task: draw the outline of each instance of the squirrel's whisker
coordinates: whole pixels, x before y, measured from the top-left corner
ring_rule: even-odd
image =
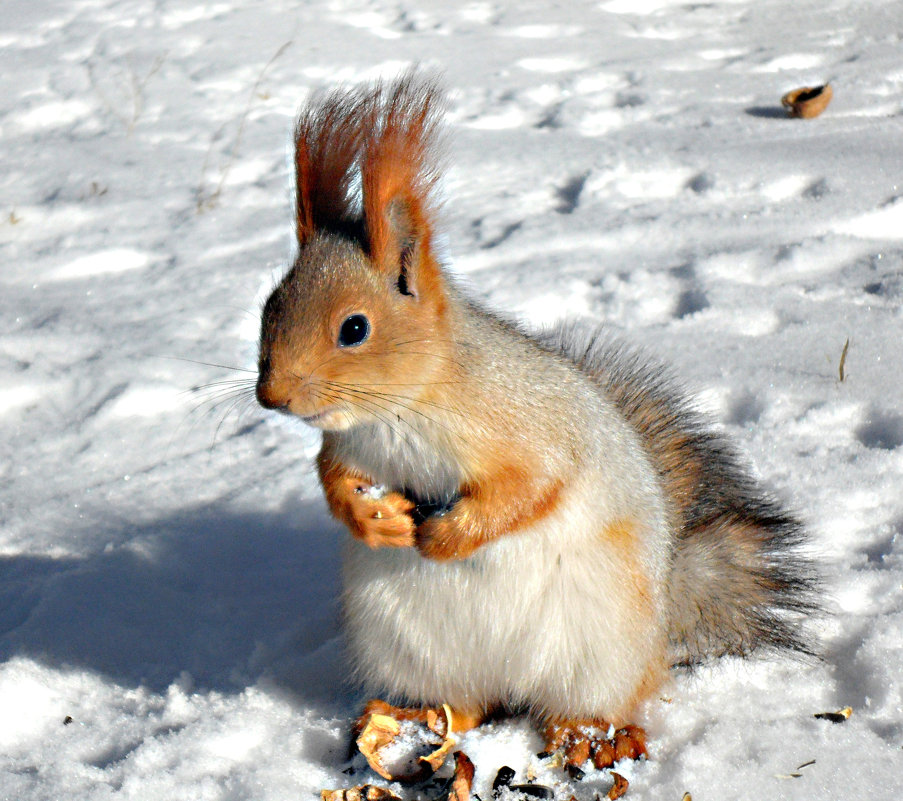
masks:
[[[194,364],[222,369],[256,374],[257,370],[248,368],[238,367],[209,362],[192,359],[184,357],[166,356],[161,356],[157,358],[172,360],[175,360]]]
[[[362,384],[356,387],[336,382],[330,382],[349,391],[368,394],[399,405],[415,413],[420,414],[430,421],[440,425],[439,421],[427,416],[415,408],[413,404],[419,404],[445,411],[455,415],[462,415],[461,411],[452,407],[422,399],[396,394],[370,390],[370,384]]]

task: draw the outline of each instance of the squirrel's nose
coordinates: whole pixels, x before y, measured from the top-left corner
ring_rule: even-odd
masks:
[[[291,400],[286,391],[280,391],[280,389],[273,381],[266,380],[262,376],[258,381],[256,387],[256,397],[262,407],[279,411],[287,411]]]

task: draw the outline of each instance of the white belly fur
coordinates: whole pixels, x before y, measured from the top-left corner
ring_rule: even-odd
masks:
[[[539,714],[566,717],[606,717],[631,711],[623,707],[635,694],[650,666],[662,654],[665,628],[661,597],[654,591],[665,568],[667,534],[661,514],[637,514],[636,556],[626,561],[623,543],[609,543],[603,535],[612,513],[569,498],[557,512],[529,528],[501,538],[464,560],[439,563],[422,558],[415,549],[370,549],[357,541],[348,542],[344,562],[346,629],[354,669],[371,692],[409,703],[434,705],[444,703],[472,711],[501,706],[526,707]],[[645,609],[637,589],[637,569],[648,582]]]

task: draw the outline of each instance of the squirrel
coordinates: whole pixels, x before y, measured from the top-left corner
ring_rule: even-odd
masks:
[[[501,713],[527,713],[538,723],[548,752],[563,749],[569,764],[611,765],[615,758],[645,754],[644,731],[633,724],[640,704],[656,695],[673,667],[765,649],[812,654],[800,624],[815,607],[813,570],[799,551],[805,540],[802,524],[759,487],[731,446],[656,367],[608,341],[602,332],[570,323],[536,336],[476,303],[443,269],[436,247],[438,156],[444,95],[434,80],[411,72],[397,80],[316,95],[301,112],[294,132],[297,258],[262,310],[256,395],[263,407],[296,416],[323,433],[317,467],[330,512],[351,532],[343,560],[343,616],[350,661],[364,687],[400,706],[373,699],[361,716],[391,709],[401,719],[424,720],[428,710],[449,704],[457,732]]]

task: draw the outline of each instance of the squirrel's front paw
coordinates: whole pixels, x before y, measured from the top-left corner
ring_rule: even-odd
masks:
[[[417,527],[415,545],[423,557],[438,561],[446,561],[454,559],[462,559],[471,555],[477,548],[479,543],[470,538],[462,536],[453,516],[449,514],[430,517]]]
[[[354,522],[352,533],[371,548],[390,547],[409,547],[415,544],[415,526],[410,513],[414,508],[414,503],[400,493],[394,492],[381,493],[378,489],[364,482],[360,482],[349,495],[348,500],[351,516]]]

